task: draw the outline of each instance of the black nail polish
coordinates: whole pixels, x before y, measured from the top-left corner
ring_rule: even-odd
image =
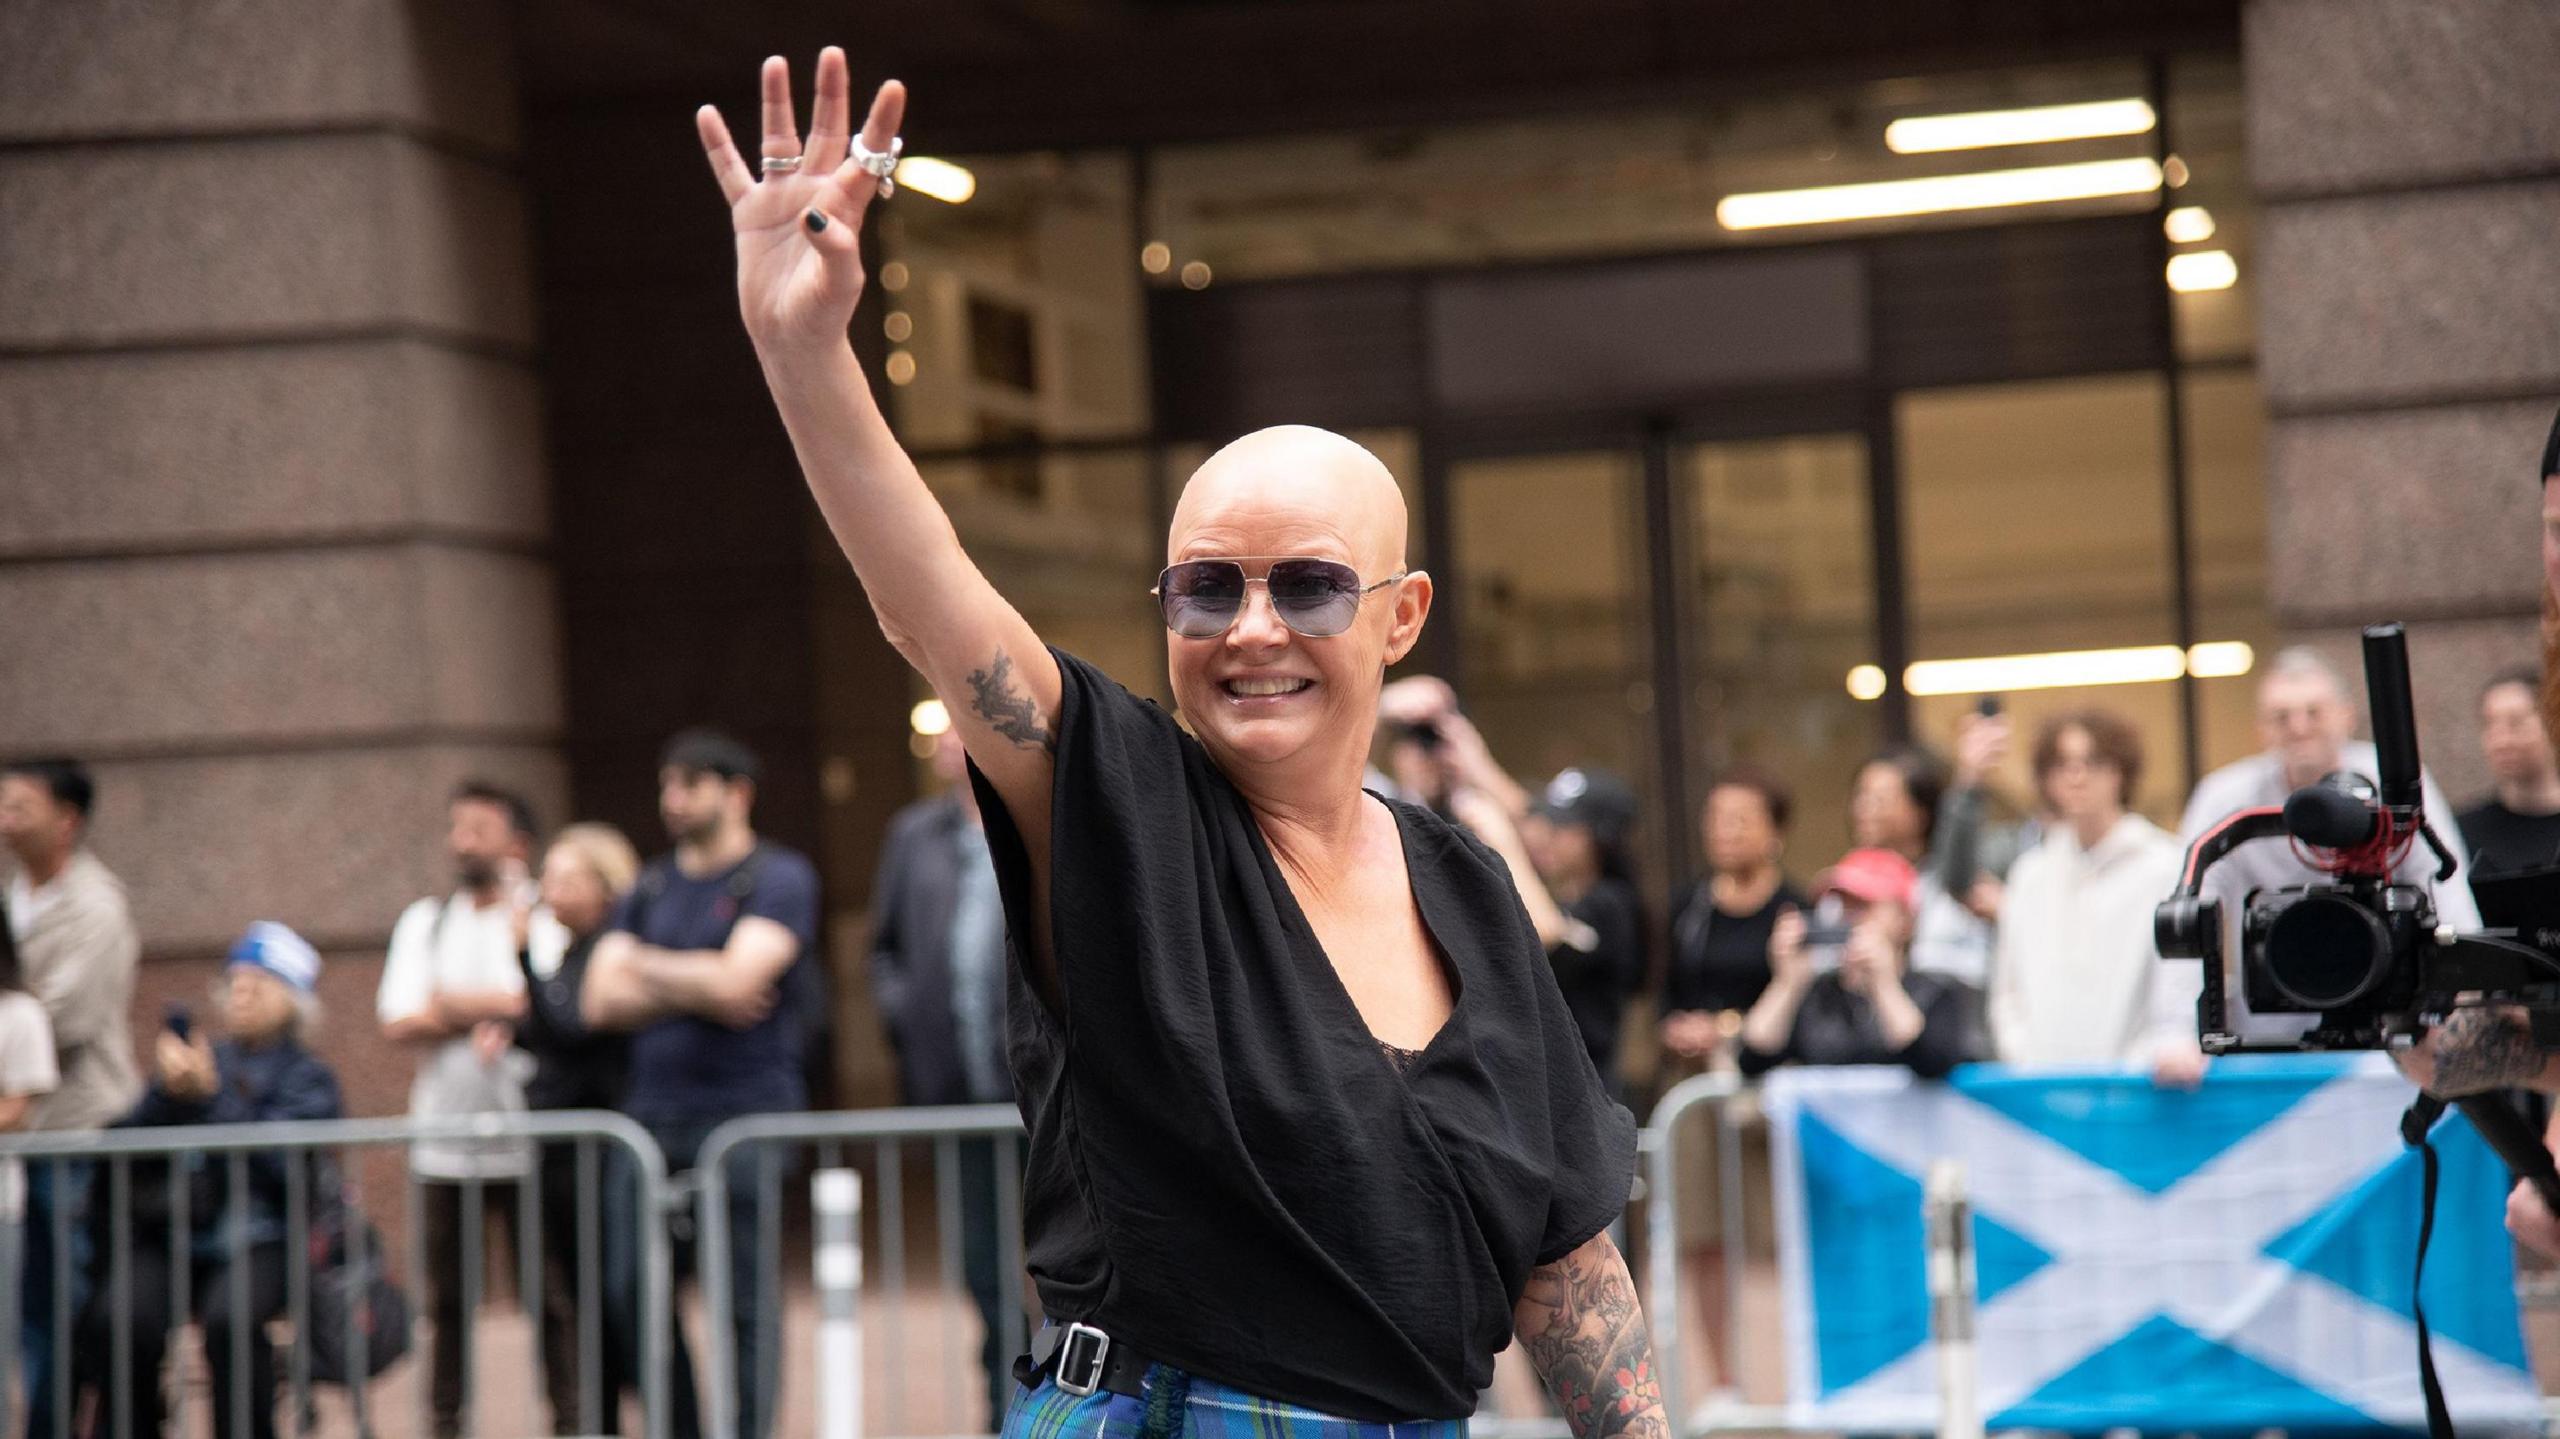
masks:
[[[828,222],[824,215],[814,209],[806,213],[805,222],[808,229],[813,234],[821,232],[825,229]]]

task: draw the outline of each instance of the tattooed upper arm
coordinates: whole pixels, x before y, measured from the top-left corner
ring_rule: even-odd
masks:
[[[1600,1439],[1623,1435],[1636,1439],[1668,1439],[1669,1434],[1648,1335],[1631,1276],[1617,1248],[1604,1232],[1563,1258],[1533,1270],[1514,1314],[1515,1328],[1527,1354],[1552,1391],[1577,1439]]]
[[[2433,1038],[2434,1074],[2428,1089],[2442,1097],[2460,1097],[2501,1088],[2528,1086],[2540,1076],[2550,1058],[2535,1042],[2524,1012],[2507,1006],[2481,1006],[2458,1009],[2444,1021]]]
[[[966,679],[971,691],[969,710],[986,726],[1018,748],[1036,748],[1054,757],[1056,745],[1048,717],[1043,715],[1031,694],[1017,680],[1011,656],[999,647],[988,664],[970,672]]]

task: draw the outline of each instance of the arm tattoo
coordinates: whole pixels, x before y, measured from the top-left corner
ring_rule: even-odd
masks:
[[[999,648],[988,668],[972,671],[967,678],[972,690],[971,710],[1000,736],[1022,748],[1037,748],[1055,754],[1056,740],[1044,725],[1032,699],[1013,679],[1013,664],[1009,655]]]
[[[2463,1096],[2527,1083],[2540,1073],[2547,1057],[2536,1044],[2522,1015],[2500,1006],[2459,1009],[2442,1023],[2434,1039],[2435,1074],[2432,1092],[2443,1097]]]
[[[1624,1260],[1605,1233],[1560,1260],[1533,1270],[1515,1314],[1515,1324],[1527,1354],[1552,1390],[1576,1439],[1670,1439],[1647,1331]]]

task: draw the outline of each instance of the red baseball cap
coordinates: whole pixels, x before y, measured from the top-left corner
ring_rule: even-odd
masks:
[[[1820,888],[1823,893],[1838,893],[1866,902],[1892,901],[1909,907],[1919,878],[1913,865],[1899,854],[1880,848],[1863,848],[1847,853],[1821,877]]]

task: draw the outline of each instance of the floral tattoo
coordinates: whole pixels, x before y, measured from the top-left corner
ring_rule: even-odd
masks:
[[[1670,1439],[1644,1321],[1625,1262],[1605,1233],[1560,1260],[1532,1271],[1515,1317],[1525,1350],[1552,1390],[1576,1439]]]

